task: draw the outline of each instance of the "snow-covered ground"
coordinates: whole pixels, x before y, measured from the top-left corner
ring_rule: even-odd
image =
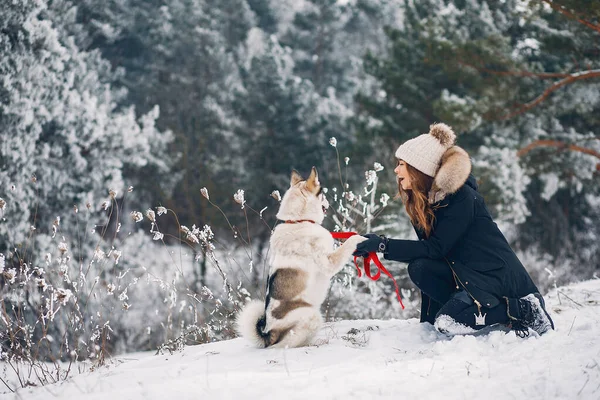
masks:
[[[438,333],[429,324],[419,324],[417,320],[393,320],[345,321],[329,324],[322,330],[318,345],[299,349],[255,349],[242,339],[188,347],[183,352],[170,355],[137,354],[118,357],[111,366],[76,376],[65,382],[49,386],[18,390],[15,394],[0,391],[2,399],[79,399],[83,400],[152,399],[350,399],[390,398],[399,399],[600,399],[600,280],[596,279],[560,288],[551,292],[546,298],[557,329],[541,337],[517,338],[514,333],[497,330],[484,335],[448,338]]]

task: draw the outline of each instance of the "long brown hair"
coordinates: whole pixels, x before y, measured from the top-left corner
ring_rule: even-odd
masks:
[[[435,217],[432,209],[428,201],[428,194],[431,189],[432,185],[434,179],[411,166],[405,162],[411,184],[411,190],[404,190],[398,180],[398,195],[401,199],[404,205],[408,215],[413,225],[419,228],[425,233],[425,237],[429,237],[432,229]]]

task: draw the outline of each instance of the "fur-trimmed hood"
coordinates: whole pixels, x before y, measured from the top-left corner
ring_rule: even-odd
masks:
[[[447,196],[456,192],[466,183],[471,171],[471,162],[468,153],[463,149],[458,146],[453,146],[444,153],[441,159],[440,166],[434,178],[433,184],[428,196],[430,204],[436,203],[442,200]]]

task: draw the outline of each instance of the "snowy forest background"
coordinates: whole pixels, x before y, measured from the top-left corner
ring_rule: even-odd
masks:
[[[393,152],[400,143],[428,130],[430,123],[444,121],[458,132],[458,144],[470,152],[481,191],[500,226],[543,292],[552,286],[595,277],[600,266],[600,3],[593,0],[336,0],[16,0],[0,2],[0,212],[0,359],[13,366],[21,362],[38,369],[37,379],[44,383],[67,377],[71,369],[61,363],[91,360],[96,366],[115,353],[164,349],[234,337],[232,318],[247,299],[263,296],[269,235],[275,224],[279,197],[287,188],[292,167],[305,174],[316,165],[331,205],[325,224],[328,229],[383,232],[391,237],[414,237],[396,194]],[[404,264],[386,264],[398,279],[407,308],[401,311],[388,278],[375,282],[358,279],[352,264],[335,278],[323,310],[327,319],[414,317],[419,298],[408,278]],[[54,361],[54,371],[41,361]]]

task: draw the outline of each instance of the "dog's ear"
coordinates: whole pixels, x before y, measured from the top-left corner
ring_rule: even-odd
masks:
[[[316,169],[317,168],[313,166],[309,178],[307,179],[307,183],[306,185],[309,191],[313,193],[317,193],[320,187],[320,183],[318,177],[318,173]]]
[[[302,176],[295,170],[292,170],[291,177],[290,186],[292,187],[303,180]]]

